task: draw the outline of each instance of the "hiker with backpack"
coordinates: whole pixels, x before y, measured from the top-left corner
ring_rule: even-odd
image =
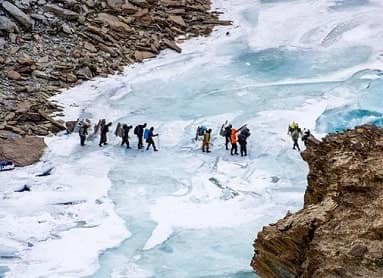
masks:
[[[107,145],[107,133],[109,132],[109,128],[113,125],[112,124],[110,121],[108,124],[105,124],[105,119],[103,119],[101,123],[100,129],[101,127],[100,141],[99,146],[102,147],[102,145]]]
[[[202,151],[203,152],[205,152],[210,153],[209,146],[210,146],[210,142],[212,129],[208,129],[203,136]]]
[[[79,134],[80,138],[80,145],[83,146],[85,145],[86,137],[88,134],[88,130],[89,126],[88,124],[84,122],[80,122]]]
[[[134,130],[134,134],[137,136],[138,140],[138,149],[142,149],[143,147],[143,141],[144,129],[145,129],[147,125],[145,122],[144,124],[138,125],[136,126]]]
[[[290,135],[293,141],[293,148],[295,151],[296,147],[299,152],[300,150],[300,148],[298,142],[299,136],[302,135],[301,129],[300,129],[298,124],[297,123],[293,121],[289,126],[288,129],[288,133],[286,134]]]
[[[146,150],[148,151],[151,145],[152,146],[153,146],[154,151],[158,151],[156,147],[154,142],[153,137],[156,137],[160,134],[154,134],[154,127],[149,128],[151,129],[146,129],[144,134],[144,138],[145,138],[147,143],[148,143]]]
[[[225,146],[226,150],[229,150],[228,144],[229,146],[231,132],[232,126],[230,123],[229,125],[225,127],[224,133],[225,139]]]
[[[129,142],[129,132],[132,127],[133,127],[132,125],[128,126],[127,124],[123,124],[122,127],[122,141],[121,145],[122,147],[125,143],[127,145],[127,149],[130,149],[131,148]]]
[[[240,134],[238,136],[238,142],[240,146],[240,150],[241,156],[247,156],[247,139],[251,134],[250,135],[250,131],[246,126],[245,128],[241,130]]]
[[[228,121],[224,121],[226,122],[221,126],[220,133],[221,136],[225,137],[225,147],[227,151],[229,149],[228,145],[230,141],[230,137],[232,126]]]

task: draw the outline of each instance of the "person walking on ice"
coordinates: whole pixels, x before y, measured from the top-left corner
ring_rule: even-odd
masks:
[[[122,129],[122,141],[121,145],[122,147],[125,143],[126,144],[128,149],[130,149],[129,138],[129,132],[132,127],[132,125],[128,126],[127,124],[123,124]]]
[[[234,128],[232,128],[231,131],[230,136],[230,140],[232,148],[231,149],[231,155],[238,155],[237,137],[236,132],[237,134],[237,130]]]
[[[293,143],[293,148],[295,151],[296,147],[299,152],[300,150],[300,148],[298,142],[299,137],[302,135],[301,129],[300,129],[298,124],[294,121],[289,125],[288,129],[288,133],[287,134],[291,136]]]
[[[148,131],[147,135],[145,137],[147,138],[145,138],[147,143],[148,143],[146,150],[149,150],[150,146],[153,146],[154,151],[158,151],[155,145],[155,143],[153,139],[153,137],[157,137],[158,135],[159,134],[154,134],[154,127],[151,127]]]
[[[113,125],[112,124],[110,121],[108,124],[105,124],[105,120],[103,120],[103,122],[101,124],[101,128],[100,141],[99,146],[102,147],[102,145],[107,145],[107,133],[109,132],[109,128]]]
[[[145,123],[141,125],[137,125],[134,130],[134,134],[137,136],[138,140],[138,149],[142,149],[144,148],[143,144],[143,140],[144,130],[146,128],[147,124]]]
[[[211,135],[212,129],[208,129],[204,134],[203,136],[202,151],[205,152],[210,153],[209,147],[210,145]]]
[[[86,137],[88,134],[88,130],[89,126],[86,124],[88,123],[82,122],[80,127],[79,130],[80,141],[80,145],[83,146],[85,145]]]
[[[247,156],[247,139],[251,134],[250,135],[250,131],[246,126],[240,133],[238,136],[238,142],[240,146],[240,150],[241,156]]]

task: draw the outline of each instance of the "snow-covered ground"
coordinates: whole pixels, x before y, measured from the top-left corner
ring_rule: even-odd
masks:
[[[54,136],[46,139],[48,149],[41,162],[26,168],[0,174],[0,277],[3,270],[10,277],[253,277],[249,264],[252,254],[252,242],[263,225],[270,223],[285,215],[288,210],[297,210],[302,206],[308,168],[297,152],[291,150],[291,143],[286,134],[288,122],[295,120],[318,136],[366,122],[382,123],[382,50],[383,24],[380,19],[383,9],[381,1],[353,0],[262,0],[216,0],[213,5],[225,13],[222,18],[235,20],[232,27],[219,27],[210,37],[184,42],[182,55],[168,51],[153,60],[128,68],[124,74],[89,82],[61,94],[56,99],[67,106],[65,119],[89,118],[95,121],[104,117],[109,121],[136,124],[146,122],[160,133],[158,153],[120,148],[118,139],[111,135],[108,147],[99,148],[95,139],[81,149],[77,134]],[[224,149],[223,138],[218,135],[219,128],[226,119],[238,127],[247,122],[252,134],[249,140],[249,154],[247,158],[233,157]],[[196,128],[201,123],[213,128],[212,154],[202,154],[199,144],[192,141]],[[31,186],[32,192],[13,192],[25,184]],[[54,166],[51,176],[35,176]],[[136,139],[132,138],[132,145],[136,148]]]

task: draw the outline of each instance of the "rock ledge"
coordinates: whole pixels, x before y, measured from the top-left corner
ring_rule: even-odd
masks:
[[[319,143],[311,140],[307,149],[302,153],[303,159],[309,163],[308,185],[304,199],[304,208],[293,214],[289,214],[275,224],[264,227],[257,237],[254,244],[255,254],[250,266],[262,277],[383,277],[383,165],[382,161],[383,147],[383,130],[370,125],[364,125],[340,134],[332,134],[327,136]]]

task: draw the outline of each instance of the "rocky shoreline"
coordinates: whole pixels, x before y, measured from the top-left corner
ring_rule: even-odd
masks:
[[[254,244],[255,252],[251,265],[256,272],[262,277],[383,277],[383,221],[381,216],[383,211],[383,166],[382,162],[383,144],[383,129],[369,125],[365,125],[339,134],[331,134],[323,138],[322,142],[311,140],[307,148],[302,154],[303,159],[309,164],[308,184],[304,199],[304,208],[293,214],[289,213],[286,217],[274,224],[265,227],[258,234]]]
[[[40,141],[26,153],[25,151],[31,142],[38,142],[33,136],[45,136],[65,129],[64,123],[54,120],[51,116],[60,115],[63,110],[60,105],[48,100],[62,89],[74,86],[81,82],[99,76],[105,77],[109,74],[123,71],[124,66],[155,57],[161,50],[168,49],[181,52],[178,42],[192,37],[209,35],[215,25],[230,25],[230,21],[219,20],[220,11],[210,11],[211,5],[210,0],[83,0],[79,1],[67,0],[14,0],[0,1],[0,146],[0,159],[14,160],[18,166],[28,165],[36,161],[27,157],[39,158],[45,145]],[[23,152],[16,155],[16,147],[22,146]],[[13,152],[7,149],[13,147]],[[26,157],[20,159],[20,154]]]

